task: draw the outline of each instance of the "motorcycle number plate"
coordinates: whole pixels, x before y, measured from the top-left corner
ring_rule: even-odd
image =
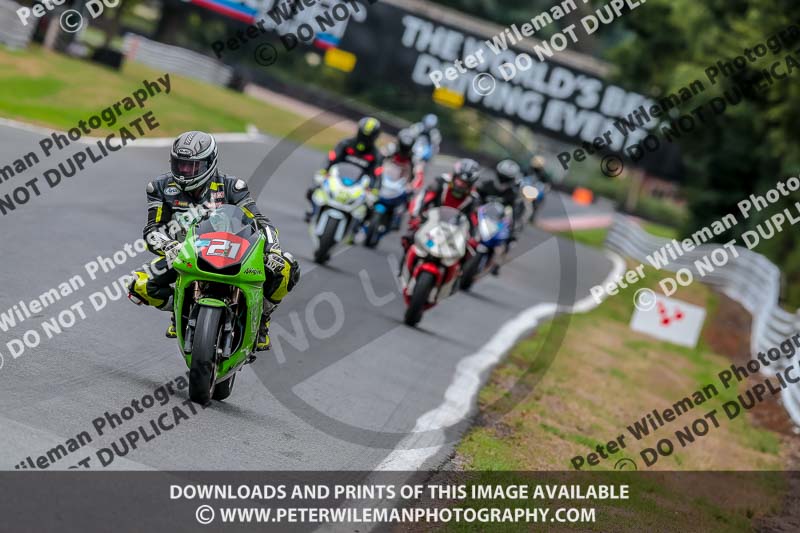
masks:
[[[221,269],[236,264],[242,260],[250,246],[250,242],[238,236],[225,232],[215,232],[200,235],[199,240],[199,246],[200,256],[210,264],[216,268]]]

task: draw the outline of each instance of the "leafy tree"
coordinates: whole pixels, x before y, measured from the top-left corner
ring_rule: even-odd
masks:
[[[784,43],[783,49],[776,54],[771,51],[728,76],[721,75],[713,85],[704,72],[711,67],[721,68],[718,62],[731,61],[791,25],[796,3],[791,0],[708,0],[702,3],[691,0],[649,0],[646,4],[622,18],[631,33],[629,38],[611,51],[607,57],[617,66],[619,83],[655,96],[676,91],[700,79],[707,89],[681,107],[681,112],[685,114],[716,97],[733,96],[737,87],[748,87],[762,79],[761,71],[778,61],[782,73],[787,70],[785,57],[794,54],[800,39]],[[685,189],[692,216],[683,233],[688,234],[732,212],[740,222],[721,242],[752,228],[799,199],[799,194],[745,220],[735,205],[755,192],[762,194],[790,176],[797,176],[800,168],[800,149],[795,138],[800,118],[800,86],[797,82],[800,67],[785,80],[776,80],[763,91],[751,91],[736,105],[728,104],[725,111],[678,139],[688,168]],[[763,241],[756,249],[781,266],[787,281],[786,300],[793,306],[800,304],[800,231],[789,226],[771,240]]]

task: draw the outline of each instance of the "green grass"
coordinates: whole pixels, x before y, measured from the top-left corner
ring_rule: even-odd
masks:
[[[126,63],[120,72],[32,46],[25,50],[15,52],[0,47],[0,82],[4,89],[0,93],[0,115],[53,128],[66,130],[111,106],[141,87],[143,80],[154,81],[165,74],[136,63]],[[104,125],[94,134],[110,133],[147,111],[152,111],[161,126],[149,136],[172,136],[187,130],[196,129],[214,132],[244,132],[249,124],[255,125],[260,131],[325,151],[343,136],[344,132],[308,120],[292,112],[234,91],[181,76],[170,75],[171,92],[158,94],[148,100],[143,109],[136,108],[123,114],[115,125],[108,127]],[[311,127],[296,131],[303,123]]]
[[[605,241],[606,236],[608,232],[608,228],[591,228],[593,229],[577,230],[561,232],[558,235],[568,238],[570,238],[576,242],[589,246],[598,248],[602,248]]]
[[[608,228],[593,228],[587,229],[559,232],[558,235],[568,238],[585,245],[597,248],[602,248],[608,232]],[[677,238],[678,234],[677,229],[651,222],[643,221],[642,226],[645,231],[655,236],[670,239]]]
[[[677,229],[670,227],[658,224],[651,222],[643,221],[642,226],[645,231],[655,236],[669,239],[678,238],[678,233]]]
[[[623,432],[629,446],[596,466],[583,468],[592,474],[592,483],[602,483],[605,475],[618,476],[621,472],[609,472],[620,458],[636,460],[640,470],[648,471],[638,452],[716,408],[721,427],[682,448],[674,438],[675,452],[657,463],[660,469],[684,471],[723,469],[765,471],[781,469],[781,440],[777,434],[755,426],[746,414],[729,421],[720,407],[745,389],[722,389],[716,375],[731,364],[729,360],[714,353],[703,337],[695,349],[678,346],[631,332],[628,326],[633,310],[633,294],[642,287],[656,288],[663,274],[646,267],[644,280],[627,288],[589,313],[560,317],[543,325],[536,335],[519,343],[494,373],[478,397],[484,423],[469,430],[457,448],[458,464],[468,471],[505,471],[571,470],[570,460],[574,455],[585,454]],[[581,529],[604,531],[677,530],[732,531],[748,530],[753,519],[778,508],[786,486],[767,475],[745,475],[738,486],[739,494],[759,494],[759,502],[740,496],[732,506],[726,499],[725,485],[698,495],[646,476],[630,474],[632,499],[626,503],[607,502],[598,506],[598,523],[581,525]],[[697,406],[669,427],[638,442],[624,428],[654,408],[665,408],[709,384],[716,384],[719,394]],[[705,307],[712,318],[719,307],[719,296],[700,283],[679,291],[676,297]],[[551,366],[542,363],[548,350],[558,350]],[[472,531],[468,525],[445,527],[449,531]],[[514,397],[510,390],[526,390],[523,396]],[[540,473],[535,480],[547,479],[550,473]],[[566,333],[563,342],[558,342],[558,332]],[[470,507],[481,507],[472,501]],[[517,502],[506,505],[527,505]]]

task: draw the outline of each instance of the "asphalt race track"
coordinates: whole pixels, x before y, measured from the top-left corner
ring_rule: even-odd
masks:
[[[304,192],[324,155],[301,147],[286,158],[256,198],[258,204],[279,228],[282,246],[300,258],[304,277],[273,318],[274,351],[261,355],[258,362],[241,372],[230,400],[191,414],[186,390],[177,391],[165,406],[156,405],[98,436],[91,422],[107,412],[115,413],[187,371],[174,342],[163,337],[169,315],[150,308],[139,308],[120,298],[96,313],[88,297],[151,258],[146,251],[92,280],[84,266],[99,256],[107,257],[140,238],[145,218],[145,184],[168,167],[168,147],[139,145],[121,150],[50,190],[40,177],[42,195],[1,218],[4,264],[0,294],[0,314],[21,300],[27,302],[78,274],[87,285],[5,333],[0,329],[2,427],[0,445],[3,469],[12,469],[27,457],[36,458],[86,430],[93,442],[47,466],[61,470],[91,456],[91,468],[102,468],[95,451],[108,446],[177,405],[188,415],[178,425],[110,462],[110,469],[208,470],[372,470],[409,436],[421,417],[442,405],[448,390],[469,404],[487,369],[465,379],[463,361],[481,350],[502,327],[536,304],[556,302],[565,306],[588,296],[590,286],[605,280],[613,263],[601,253],[528,227],[518,247],[519,253],[498,278],[483,278],[470,294],[460,293],[425,315],[418,330],[402,325],[403,308],[393,272],[401,250],[397,234],[388,236],[376,251],[357,246],[342,248],[325,268],[311,263],[311,243],[301,215],[306,207]],[[247,180],[276,141],[261,137],[248,141],[221,144],[221,169]],[[9,162],[36,148],[42,133],[0,125],[0,160]],[[39,324],[82,300],[86,317],[49,340]],[[77,150],[77,146],[62,151],[28,171],[0,184],[1,197]],[[32,328],[41,334],[41,344],[13,359],[6,344]],[[463,423],[424,456],[425,466],[435,466],[447,456]],[[552,194],[542,216],[558,218],[577,209],[569,201]]]

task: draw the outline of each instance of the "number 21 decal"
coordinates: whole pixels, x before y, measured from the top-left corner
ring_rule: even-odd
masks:
[[[208,242],[207,246],[204,246],[201,253],[202,257],[215,268],[224,268],[241,261],[250,246],[250,242],[236,235],[224,232],[215,232],[201,235],[199,238]]]
[[[241,243],[232,243],[231,241],[223,239],[213,239],[206,252],[206,256],[215,256],[224,257],[232,259],[236,258],[241,247]]]

